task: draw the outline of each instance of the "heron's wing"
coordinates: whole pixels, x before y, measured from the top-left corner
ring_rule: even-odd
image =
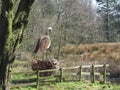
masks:
[[[35,48],[34,53],[37,53],[39,49],[40,39],[38,39],[37,44]]]
[[[43,38],[42,36],[40,40],[39,47],[40,51],[44,51],[44,50],[48,49],[51,43],[51,41],[49,36],[43,36]]]
[[[34,53],[37,53],[39,51],[43,51],[49,48],[51,43],[50,37],[45,35],[41,37],[38,41],[36,47],[34,51]]]

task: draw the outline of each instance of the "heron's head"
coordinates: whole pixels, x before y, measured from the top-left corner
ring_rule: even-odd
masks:
[[[52,27],[48,27],[48,32],[52,32]]]
[[[50,32],[52,32],[52,27],[48,27],[46,31],[46,35],[49,35]]]

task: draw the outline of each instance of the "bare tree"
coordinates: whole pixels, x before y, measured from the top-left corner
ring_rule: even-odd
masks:
[[[52,48],[54,45],[55,54],[56,54],[56,51],[60,51],[60,47],[69,43],[75,44],[86,43],[103,42],[101,41],[106,40],[104,37],[103,28],[101,28],[102,24],[102,20],[100,16],[97,14],[96,13],[95,8],[94,10],[92,6],[91,8],[91,3],[86,0],[39,0],[35,2],[30,18],[32,22],[29,23],[28,28],[27,34],[24,40],[24,42],[22,46],[22,49],[24,46],[25,49],[29,51],[33,51],[33,46],[34,46],[37,39],[45,32],[46,28],[46,27],[51,26],[53,27],[53,31],[54,31],[51,36],[52,43],[51,46]],[[29,46],[28,44],[27,42],[29,42]],[[33,42],[30,41],[32,40]],[[29,48],[30,47],[32,48]]]

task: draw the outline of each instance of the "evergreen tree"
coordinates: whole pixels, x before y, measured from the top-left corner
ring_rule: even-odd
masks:
[[[118,8],[119,6],[118,0],[97,0],[98,4],[98,13],[100,14],[104,21],[104,31],[106,35],[107,41],[110,42],[119,41],[119,34],[120,36],[119,29],[119,21],[120,13]]]

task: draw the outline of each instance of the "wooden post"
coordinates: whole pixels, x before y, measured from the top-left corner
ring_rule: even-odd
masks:
[[[94,66],[95,65],[92,65],[91,70],[91,82],[94,83],[95,83],[95,76],[94,69],[95,71]]]
[[[79,81],[81,81],[82,77],[82,66],[80,66],[79,69]]]
[[[104,70],[103,78],[104,80],[103,82],[105,85],[106,81],[106,65],[103,66]]]
[[[60,82],[64,81],[63,80],[63,72],[61,67],[60,69]]]
[[[36,87],[37,85],[37,90],[39,90],[39,69],[37,72],[37,84]]]

